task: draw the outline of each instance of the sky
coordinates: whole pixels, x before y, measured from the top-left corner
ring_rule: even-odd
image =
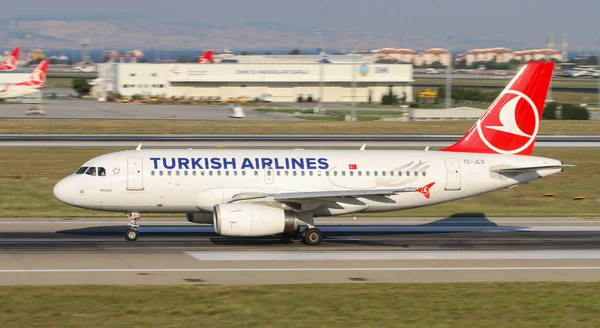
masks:
[[[423,0],[419,1],[385,0],[303,0],[299,1],[273,0],[228,0],[224,1],[182,0],[156,1],[140,0],[103,0],[92,5],[82,5],[82,0],[29,0],[26,6],[17,1],[5,1],[0,19],[31,14],[76,14],[87,13],[93,8],[94,12],[140,12],[164,21],[194,21],[221,26],[251,22],[264,22],[284,24],[299,28],[313,29],[319,28],[330,34],[339,33],[351,28],[364,36],[374,33],[390,33],[403,38],[437,38],[444,39],[450,34],[458,40],[500,40],[516,43],[545,44],[548,33],[553,33],[555,40],[559,40],[563,32],[567,34],[570,45],[596,46],[600,36],[600,0],[575,0],[569,1],[547,0],[504,0],[500,1],[478,0]]]

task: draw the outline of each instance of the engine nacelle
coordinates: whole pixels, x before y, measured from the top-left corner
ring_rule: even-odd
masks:
[[[278,208],[246,203],[234,204],[219,204],[214,207],[214,227],[217,234],[228,236],[265,236],[283,233],[292,233],[298,230],[298,219],[294,211],[288,211]]]
[[[201,212],[199,213],[186,213],[186,218],[189,222],[193,223],[202,224],[213,224],[214,220],[213,217],[213,213],[209,212]]]

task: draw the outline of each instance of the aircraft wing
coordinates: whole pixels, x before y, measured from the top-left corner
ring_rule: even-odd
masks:
[[[418,192],[428,199],[430,198],[430,189],[435,183],[435,181],[425,186],[419,187],[409,187],[393,189],[377,189],[355,190],[310,191],[308,192],[288,192],[271,194],[251,193],[244,193],[234,196],[230,203],[242,201],[259,202],[269,202],[274,201],[287,204],[292,203],[309,203],[313,205],[324,204],[339,201],[342,199],[367,197],[372,196],[392,196],[400,193],[413,192]]]
[[[525,167],[503,168],[492,169],[491,172],[502,173],[522,173],[540,170],[547,169],[563,169],[566,167],[572,167],[575,165],[550,165],[546,166],[537,166]]]
[[[274,195],[274,200],[282,202],[287,201],[305,199],[315,199],[350,197],[352,198],[370,196],[388,196],[403,192],[415,192],[419,188],[404,188],[402,189],[386,189],[364,190],[351,190],[329,191],[307,192],[298,192],[282,193]]]

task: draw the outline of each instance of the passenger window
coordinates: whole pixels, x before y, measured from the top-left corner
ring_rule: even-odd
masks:
[[[329,170],[328,172],[327,170],[325,173],[326,176],[329,176],[330,174]]]
[[[301,176],[305,176],[305,171],[301,171]]]
[[[197,174],[196,170],[195,172],[194,170],[192,173],[193,176],[196,176]]]
[[[82,167],[78,169],[75,173],[76,174],[84,174],[89,167]]]
[[[350,170],[349,175],[352,176],[354,175],[352,170],[351,172]]]
[[[386,176],[386,172],[384,171],[382,171],[382,176]]]
[[[374,171],[373,175],[376,176],[378,176],[378,172],[376,171]]]
[[[425,177],[426,176],[426,172],[424,172],[426,171],[422,172],[422,176]]]
[[[285,176],[289,176],[289,171],[285,171]]]
[[[337,171],[334,171],[333,174],[335,176],[337,176]]]
[[[98,175],[101,176],[106,176],[106,171],[103,167],[99,167],[98,170]]]
[[[172,172],[171,171],[167,171],[167,175],[170,176],[172,175]]]
[[[418,172],[416,170],[414,173],[414,176],[418,176]]]
[[[271,170],[267,170],[267,176],[271,176],[272,174]]]
[[[312,176],[313,176],[313,171],[309,171],[309,175]]]
[[[220,176],[221,176],[221,171],[217,171],[217,175]]]
[[[366,176],[370,176],[370,171],[366,171]]]
[[[225,175],[228,176],[229,176],[229,171],[225,171]]]
[[[394,176],[394,172],[392,171],[390,171],[390,176]]]
[[[90,167],[86,172],[85,174],[93,176],[96,176],[96,168],[94,167]]]
[[[362,172],[360,171],[358,171],[357,174],[358,176],[362,176]]]
[[[254,175],[257,176],[258,176],[258,171],[254,171]]]
[[[154,176],[155,175],[155,171],[151,171],[151,175]]]
[[[296,176],[297,174],[297,172],[295,171],[293,171],[293,176]]]
[[[277,171],[277,176],[280,176],[281,175],[281,171]]]
[[[233,171],[233,175],[236,176],[238,175],[238,172],[237,171]]]
[[[246,171],[242,171],[241,174],[243,176],[247,175],[246,174]]]
[[[212,176],[214,174],[212,173],[214,172],[210,171],[208,172],[209,176]]]
[[[162,176],[163,176],[163,171],[161,171],[163,170],[159,171],[159,175]]]
[[[341,175],[344,176],[346,175],[346,172],[345,171],[341,171]]]
[[[176,171],[176,175],[179,176],[180,175],[180,171]]]
[[[187,176],[188,176],[189,172],[188,174],[188,171],[184,171],[184,175]]]
[[[402,176],[402,171],[399,171],[398,174],[398,176]]]

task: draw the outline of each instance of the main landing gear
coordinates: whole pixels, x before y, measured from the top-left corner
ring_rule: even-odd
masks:
[[[135,241],[138,237],[138,233],[140,214],[136,212],[131,212],[126,214],[129,220],[129,224],[128,225],[130,228],[126,231],[125,236],[126,240],[129,241]]]
[[[302,239],[305,244],[308,245],[314,246],[319,245],[322,243],[323,237],[322,232],[318,229],[314,227],[309,227],[302,232]]]

